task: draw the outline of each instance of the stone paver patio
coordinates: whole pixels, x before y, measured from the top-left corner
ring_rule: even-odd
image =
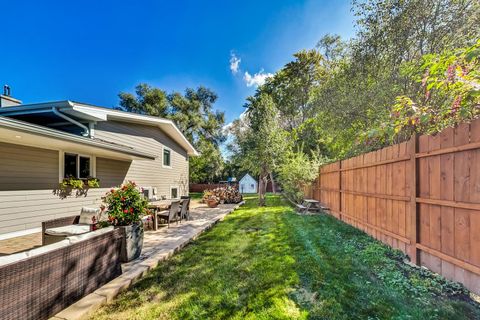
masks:
[[[129,263],[122,264],[122,268],[123,274],[80,300],[51,318],[57,320],[61,319],[65,320],[82,319],[86,317],[98,308],[103,304],[112,300],[121,292],[125,290],[145,275],[151,269],[157,266],[159,262],[167,259],[201,234],[240,206],[242,204],[231,204],[227,205],[220,205],[216,208],[209,208],[205,205],[194,205],[191,209],[191,220],[182,222],[178,224],[174,223],[170,225],[170,228],[163,227],[156,231],[145,231],[144,245],[141,256],[137,259]]]

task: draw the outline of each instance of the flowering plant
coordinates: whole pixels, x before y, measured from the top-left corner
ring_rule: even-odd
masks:
[[[206,202],[210,201],[214,201],[218,203],[221,200],[215,194],[212,190],[205,190],[203,196],[203,201]]]
[[[404,141],[414,134],[419,133],[435,134],[447,127],[452,127],[460,123],[478,118],[480,114],[480,39],[476,44],[468,48],[463,48],[441,54],[424,55],[419,64],[414,62],[403,65],[405,75],[417,81],[418,93],[416,97],[398,96],[389,116],[381,120],[380,124],[364,134],[362,140],[367,144],[377,143],[381,144],[396,143]]]
[[[116,226],[126,226],[138,223],[141,221],[142,216],[149,213],[147,208],[148,202],[143,196],[140,190],[134,182],[129,181],[129,182],[116,188],[112,188],[103,198],[105,204],[108,211],[108,219],[110,223]]]

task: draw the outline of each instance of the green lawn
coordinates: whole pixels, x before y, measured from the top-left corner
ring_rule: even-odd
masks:
[[[190,192],[189,195],[191,198],[191,199],[198,200],[202,199],[203,195],[203,193],[201,192]]]
[[[412,268],[402,263],[403,255],[390,249],[363,233],[327,215],[315,216],[299,216],[280,198],[269,195],[267,208],[258,208],[253,198],[248,198],[245,205],[169,260],[163,263],[131,289],[121,295],[112,303],[99,310],[92,318],[99,319],[450,319],[480,319],[480,307],[469,299],[462,288],[447,282],[426,271]]]

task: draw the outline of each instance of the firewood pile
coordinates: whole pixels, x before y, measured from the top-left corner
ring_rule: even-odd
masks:
[[[230,204],[231,203],[240,203],[243,199],[241,194],[236,187],[228,186],[224,187],[219,187],[212,189],[204,191],[203,200],[205,203],[209,199],[215,198],[220,203]]]

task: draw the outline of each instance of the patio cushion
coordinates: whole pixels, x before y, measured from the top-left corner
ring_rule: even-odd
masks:
[[[92,232],[85,233],[83,234],[72,236],[67,237],[66,241],[67,240],[71,244],[77,243],[84,240],[97,236],[104,233],[112,231],[114,228],[113,226],[109,226],[109,227],[99,229]]]
[[[90,232],[90,225],[86,224],[77,224],[75,225],[70,225],[59,227],[46,229],[45,233],[49,235],[58,236],[70,236],[83,234],[89,232]]]
[[[21,260],[27,259],[28,257],[26,253],[27,252],[22,252],[20,253],[19,253],[3,256],[0,257],[0,266],[6,265],[8,264],[17,262]]]
[[[51,244],[39,247],[39,248],[32,249],[28,251],[26,251],[27,256],[30,257],[36,256],[44,253],[70,245],[69,241],[67,240],[64,240]]]
[[[79,220],[79,224],[94,224],[98,222],[101,211],[100,208],[96,208],[82,207]]]

